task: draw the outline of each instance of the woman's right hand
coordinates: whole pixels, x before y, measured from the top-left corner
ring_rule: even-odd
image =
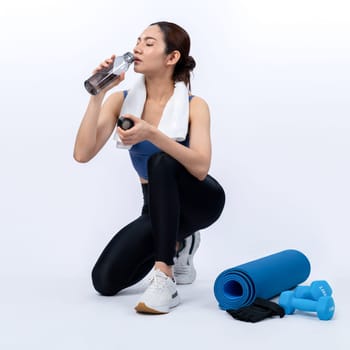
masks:
[[[102,62],[101,62],[99,66],[95,68],[92,74],[94,74],[100,71],[109,67],[114,61],[116,57],[117,56],[113,54],[111,57],[106,59]],[[103,89],[102,88],[101,92],[105,93],[112,88],[118,85],[119,85],[120,82],[124,80],[125,76],[125,72],[123,72],[119,77],[109,84]]]

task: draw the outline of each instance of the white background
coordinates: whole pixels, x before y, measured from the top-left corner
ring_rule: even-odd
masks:
[[[13,1],[1,4],[0,13],[1,81],[0,85],[1,127],[0,150],[1,163],[0,202],[0,344],[2,349],[114,349],[121,345],[125,349],[143,348],[212,347],[285,348],[349,349],[349,339],[344,330],[348,315],[349,259],[350,137],[350,6],[347,0],[301,0],[183,1],[67,1]],[[82,83],[99,62],[113,53],[119,54],[132,49],[138,35],[151,23],[160,20],[168,20],[180,24],[189,32],[192,40],[192,54],[197,62],[192,84],[193,93],[206,99],[210,106],[212,118],[213,159],[210,173],[220,181],[226,191],[227,201],[222,217],[213,226],[202,232],[202,244],[196,258],[199,279],[194,285],[180,288],[183,304],[168,315],[154,318],[137,315],[132,308],[144,287],[142,283],[114,297],[106,298],[98,296],[91,286],[90,271],[100,252],[115,232],[139,214],[141,207],[141,190],[126,151],[116,149],[112,139],[94,160],[86,164],[77,164],[72,157],[74,139],[88,100]],[[269,320],[253,325],[235,321],[218,308],[212,290],[215,278],[224,269],[289,248],[301,250],[309,258],[312,268],[309,280],[327,279],[333,287],[337,310],[334,320],[323,323],[313,316],[299,313],[280,320]],[[131,70],[118,90],[130,87],[136,75]]]

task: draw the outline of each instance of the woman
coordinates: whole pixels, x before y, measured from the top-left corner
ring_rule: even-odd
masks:
[[[168,136],[158,128],[165,107],[174,93],[174,84],[181,83],[190,88],[190,73],[195,66],[195,60],[189,55],[190,39],[186,31],[174,23],[164,22],[156,22],[147,27],[137,40],[134,50],[134,71],[143,75],[146,94],[142,115],[124,115],[134,121],[134,126],[127,131],[117,127],[118,136],[124,145],[132,146],[129,151],[134,166],[139,175],[144,197],[144,202],[141,215],[117,233],[103,251],[92,271],[92,279],[95,289],[103,295],[113,295],[141,280],[153,267],[153,276],[150,284],[135,307],[137,312],[158,314],[169,312],[170,308],[177,306],[180,301],[176,288],[176,282],[180,284],[193,283],[196,274],[193,264],[193,255],[199,244],[199,230],[207,227],[218,219],[224,207],[225,197],[223,189],[208,173],[211,159],[210,118],[209,110],[205,100],[186,92],[189,103],[186,140],[179,142]],[[123,74],[114,82],[97,95],[91,97],[76,138],[74,157],[78,162],[87,162],[97,154],[111,135],[115,127],[128,91],[112,93],[103,104],[105,93],[111,88],[119,84],[124,78]],[[102,62],[95,72],[109,65],[114,60],[114,56]]]

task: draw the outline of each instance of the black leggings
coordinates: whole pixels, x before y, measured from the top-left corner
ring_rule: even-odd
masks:
[[[141,216],[120,230],[111,240],[101,254],[92,271],[92,280],[95,288],[101,295],[114,295],[121,290],[134,284],[146,276],[156,261],[161,261],[173,266],[173,258],[175,254],[176,241],[180,241],[199,229],[203,229],[214,223],[220,216],[224,207],[225,199],[224,191],[217,181],[209,175],[202,182],[193,176],[177,161],[165,153],[161,152],[153,155],[148,162],[149,183],[142,186],[144,201]]]

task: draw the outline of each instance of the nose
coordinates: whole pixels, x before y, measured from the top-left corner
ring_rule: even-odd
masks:
[[[140,54],[142,51],[140,47],[140,44],[136,44],[136,45],[133,50],[133,53],[136,54]]]

